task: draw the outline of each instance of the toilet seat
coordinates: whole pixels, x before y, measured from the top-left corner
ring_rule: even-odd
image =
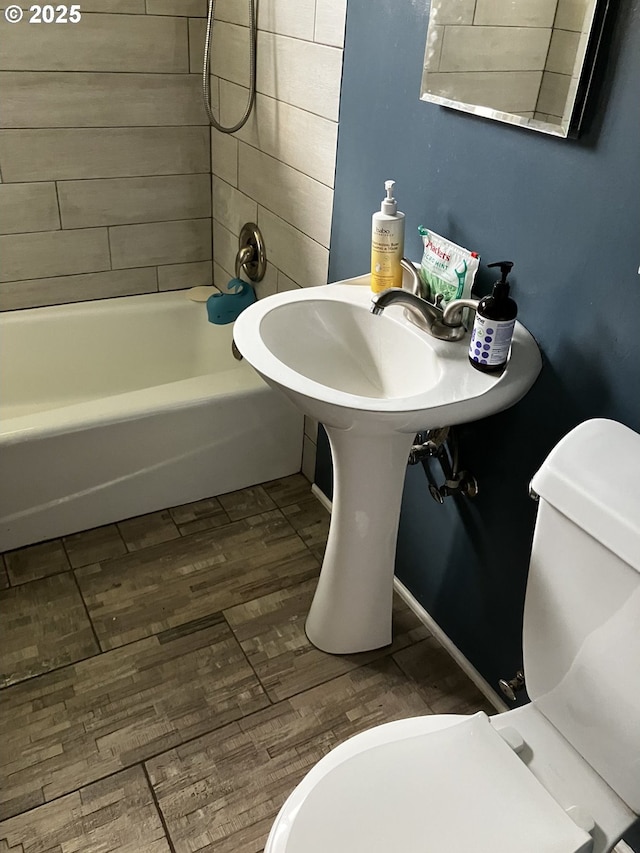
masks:
[[[315,766],[287,800],[272,828],[264,853],[441,853],[467,853],[471,850],[510,853],[589,853],[593,838],[570,818],[490,723],[488,716],[481,712],[470,717],[431,718],[435,726],[420,725],[418,719],[388,724],[367,732],[338,747]]]

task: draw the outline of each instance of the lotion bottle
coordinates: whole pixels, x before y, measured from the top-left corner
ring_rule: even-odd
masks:
[[[372,219],[371,262],[371,289],[375,294],[392,287],[402,288],[403,272],[400,263],[404,253],[404,236],[405,218],[404,213],[397,210],[397,203],[392,194],[395,182],[390,180],[385,182],[386,197],[382,201],[380,211],[373,214]]]
[[[494,285],[492,294],[481,299],[477,307],[469,348],[469,360],[473,367],[483,372],[500,372],[506,366],[517,315],[517,304],[509,297],[510,286],[507,277],[514,264],[510,260],[487,265],[491,267],[500,267],[502,276]]]

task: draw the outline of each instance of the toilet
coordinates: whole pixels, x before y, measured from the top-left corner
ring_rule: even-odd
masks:
[[[579,425],[555,447],[530,483],[539,500],[525,603],[523,635],[525,677],[530,703],[497,715],[426,715],[373,727],[338,746],[313,767],[288,798],[272,826],[264,853],[577,853],[606,853],[640,814],[640,435],[616,422],[597,418]]]

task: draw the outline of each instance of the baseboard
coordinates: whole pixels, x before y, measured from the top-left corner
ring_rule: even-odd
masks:
[[[499,695],[483,677],[431,616],[397,577],[394,580],[394,589],[407,605],[427,628],[431,634],[449,654],[494,707],[500,712],[509,710],[509,708]]]
[[[330,514],[332,511],[332,502],[317,485],[316,483],[312,483],[311,490],[312,493],[327,510]]]
[[[425,626],[430,633],[451,656],[492,705],[500,712],[507,711],[509,707],[465,656],[400,580],[396,577],[394,581],[394,589],[412,611]],[[314,482],[312,486],[312,493],[330,513],[332,509],[332,502]]]

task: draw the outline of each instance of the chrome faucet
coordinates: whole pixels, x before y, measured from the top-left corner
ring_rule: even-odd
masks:
[[[376,315],[381,314],[389,305],[402,304],[407,310],[407,316],[417,326],[438,339],[446,341],[457,341],[462,339],[466,332],[462,319],[462,309],[467,307],[475,310],[479,300],[469,299],[452,300],[444,309],[428,300],[424,295],[426,288],[419,276],[412,262],[403,257],[400,264],[412,277],[412,290],[408,291],[401,288],[393,287],[373,296],[370,311]]]

